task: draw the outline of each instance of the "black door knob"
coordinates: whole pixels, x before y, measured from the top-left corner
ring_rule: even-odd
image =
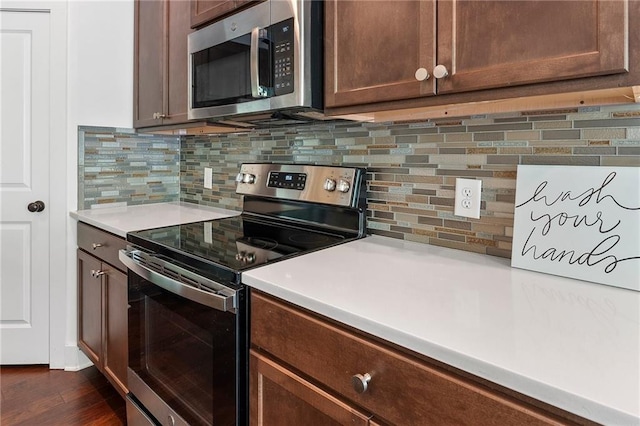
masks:
[[[44,210],[45,208],[45,203],[39,200],[28,204],[27,209],[31,212],[40,212]]]

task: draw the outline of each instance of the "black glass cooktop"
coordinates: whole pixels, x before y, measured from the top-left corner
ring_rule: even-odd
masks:
[[[262,220],[243,214],[238,216],[133,232],[127,235],[127,240],[137,245],[186,264],[198,269],[213,267],[223,268],[231,273],[236,273],[272,262],[334,245],[355,238],[355,234],[331,233]]]

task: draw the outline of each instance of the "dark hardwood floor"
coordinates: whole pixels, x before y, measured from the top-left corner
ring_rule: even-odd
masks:
[[[51,370],[46,366],[0,366],[0,426],[21,425],[126,425],[126,412],[124,400],[110,384],[107,380],[94,366],[77,372],[68,372],[61,370]]]

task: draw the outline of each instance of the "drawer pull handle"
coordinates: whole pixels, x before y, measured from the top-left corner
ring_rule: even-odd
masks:
[[[100,276],[101,276],[107,273],[106,272],[101,270],[91,270],[91,275],[95,278],[100,278]]]
[[[370,382],[372,377],[369,373],[365,373],[364,375],[360,374],[356,374],[352,376],[352,385],[354,389],[357,393],[361,394],[367,391]]]
[[[100,247],[103,247],[103,244],[101,243],[92,243],[92,247],[94,251],[95,250]]]

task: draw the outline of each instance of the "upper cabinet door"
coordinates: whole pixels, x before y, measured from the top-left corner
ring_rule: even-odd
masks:
[[[191,6],[191,27],[195,28],[203,25],[233,11],[236,7],[236,3],[235,0],[190,0]]]
[[[163,107],[165,68],[165,36],[166,32],[165,11],[165,2],[155,1],[135,1],[135,44],[134,67],[134,128],[158,125],[163,123],[159,115],[163,113]]]
[[[325,103],[327,107],[353,105],[384,101],[414,98],[435,93],[435,84],[432,76],[419,81],[416,77],[416,70],[421,69],[430,74],[435,64],[435,1],[430,0],[420,1],[352,1],[330,0],[325,3],[326,22],[325,33],[325,71]]]
[[[191,13],[190,26],[193,28],[202,27],[226,15],[237,12],[236,11],[264,0],[189,0],[191,7]]]
[[[139,128],[177,124],[188,122],[187,110],[188,80],[188,68],[187,45],[188,34],[192,31],[190,27],[190,5],[187,1],[177,0],[135,0],[135,7],[134,103],[134,127]]]
[[[600,75],[628,72],[628,0],[509,1],[442,0],[438,2],[438,63],[448,68],[448,76],[438,80],[437,93],[457,92]]]
[[[163,110],[166,114],[162,124],[175,124],[188,122],[188,98],[188,36],[192,31],[189,24],[191,16],[189,4],[185,1],[173,0],[168,2],[167,19],[168,25],[166,37],[166,73],[164,90],[165,94]]]

